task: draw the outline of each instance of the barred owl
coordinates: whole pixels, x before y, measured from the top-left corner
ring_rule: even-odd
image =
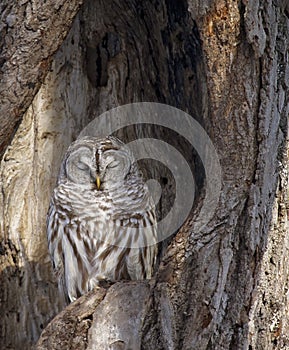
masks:
[[[62,163],[57,184],[52,196],[47,217],[47,228],[48,244],[54,267],[59,279],[59,285],[63,290],[68,301],[73,301],[103,281],[134,280],[151,278],[156,258],[156,222],[154,208],[148,189],[141,176],[133,156],[128,147],[115,137],[110,136],[103,139],[88,137],[75,141],[68,149]]]

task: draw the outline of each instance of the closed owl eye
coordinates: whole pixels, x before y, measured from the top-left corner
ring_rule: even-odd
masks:
[[[107,167],[108,168],[110,169],[115,168],[119,165],[119,162],[114,161],[110,163],[109,163]]]
[[[78,169],[83,170],[84,171],[89,170],[89,166],[86,164],[82,162],[78,162],[76,165]]]

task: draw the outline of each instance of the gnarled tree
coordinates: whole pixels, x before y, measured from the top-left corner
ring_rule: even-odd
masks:
[[[152,281],[126,282],[116,283],[108,289],[95,290],[64,309],[44,330],[37,345],[38,349],[94,349],[98,348],[135,349],[279,349],[289,347],[288,330],[288,170],[289,62],[289,8],[286,1],[201,1],[186,0],[122,1],[86,0],[74,21],[68,35],[48,66],[42,64],[57,46],[56,41],[65,36],[65,12],[59,12],[58,24],[44,36],[49,50],[41,56],[41,47],[34,46],[33,36],[41,18],[50,18],[50,6],[42,14],[29,2],[17,5],[35,26],[25,44],[36,57],[35,61],[24,60],[21,69],[9,72],[9,66],[13,67],[13,55],[1,55],[3,76],[21,83],[22,99],[9,98],[10,90],[4,91],[1,78],[1,106],[7,101],[17,109],[17,117],[0,135],[4,145],[8,145],[18,119],[22,119],[10,145],[6,150],[1,163],[1,248],[1,348],[28,349],[37,341],[42,329],[64,306],[55,286],[46,244],[45,220],[50,194],[55,183],[61,158],[67,147],[90,121],[108,109],[127,103],[146,101],[166,103],[186,111],[204,127],[217,150],[222,170],[222,189],[217,208],[211,220],[201,230],[197,225],[197,219],[206,190],[206,176],[198,159],[185,141],[167,129],[149,129],[154,136],[169,141],[183,153],[194,169],[198,193],[194,210],[177,234],[164,246],[159,268]],[[139,137],[144,130],[139,126],[121,131],[124,142]],[[16,27],[21,17],[10,17],[10,7],[2,8],[8,28]],[[34,70],[33,90],[26,72],[30,69]],[[6,33],[7,52],[13,47]],[[163,186],[164,193],[170,193],[170,182]],[[10,34],[18,44],[16,31]],[[21,54],[21,41],[16,47]]]

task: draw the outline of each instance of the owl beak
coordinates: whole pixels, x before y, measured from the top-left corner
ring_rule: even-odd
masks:
[[[96,181],[97,189],[99,190],[101,185],[101,181],[99,176],[96,176]]]

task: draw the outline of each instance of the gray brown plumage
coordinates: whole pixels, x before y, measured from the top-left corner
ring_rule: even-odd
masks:
[[[112,137],[101,139],[90,137],[86,137],[73,143],[69,148],[62,163],[57,185],[52,196],[47,217],[47,232],[49,248],[55,270],[59,278],[59,283],[70,301],[74,300],[91,289],[102,281],[134,280],[151,278],[157,254],[156,243],[156,222],[154,208],[146,186],[140,174],[131,152],[119,139]]]

